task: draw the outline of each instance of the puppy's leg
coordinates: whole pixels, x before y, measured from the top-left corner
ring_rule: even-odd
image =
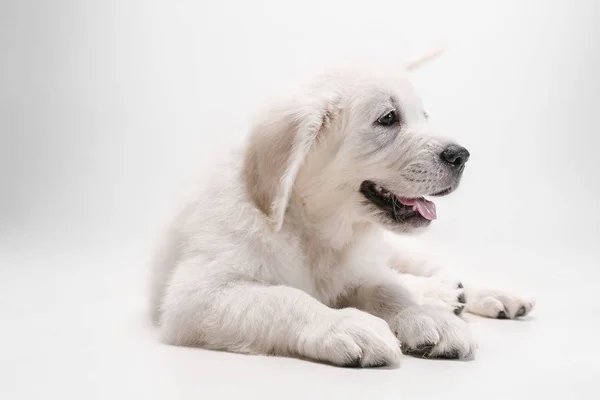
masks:
[[[485,317],[503,319],[512,319],[524,316],[530,313],[535,304],[534,300],[514,295],[503,291],[485,288],[474,285],[468,285],[465,287],[467,300],[466,307],[467,312]]]
[[[401,273],[424,277],[430,277],[438,273],[441,268],[434,260],[432,256],[427,253],[416,241],[409,245],[409,241],[405,239],[401,241],[393,240],[390,247],[391,251],[391,255],[389,261],[389,266],[394,270]]]
[[[355,309],[336,310],[326,306],[304,292],[287,286],[271,286],[255,282],[197,276],[197,259],[179,265],[167,290],[162,309],[161,327],[162,339],[167,343],[181,345],[193,345],[216,350],[224,350],[243,353],[299,356],[343,366],[361,366],[365,367],[398,364],[401,353],[397,340],[384,320]]]
[[[386,243],[391,249],[389,265],[392,270],[399,272],[403,282],[410,290],[419,304],[439,306],[450,310],[459,315],[464,311],[484,317],[503,319],[513,319],[528,315],[535,306],[535,301],[527,297],[519,296],[511,293],[482,286],[446,275],[444,270],[436,260],[426,252],[419,242],[405,238],[399,238],[395,235],[391,235]]]
[[[391,271],[380,276],[380,279],[369,284],[364,281],[361,285],[351,289],[340,300],[344,305],[353,306],[385,319],[402,343],[402,348],[405,352],[435,358],[464,358],[472,355],[477,347],[465,322],[453,314],[440,307],[422,305],[418,304],[411,292],[403,283],[399,275]]]
[[[417,304],[438,306],[451,311],[457,315],[461,315],[464,311],[485,317],[503,319],[513,319],[527,315],[533,308],[535,304],[533,300],[502,291],[479,286],[457,279],[434,275],[429,277],[418,276],[409,274],[400,274],[400,278],[416,299]]]
[[[390,238],[391,255],[389,259],[389,265],[391,269],[400,273],[401,281],[412,293],[418,304],[442,307],[458,315],[462,313],[465,307],[466,296],[463,285],[459,280],[439,276],[441,269],[438,263],[422,248],[418,242],[407,239],[398,240],[398,238]]]
[[[532,300],[501,291],[478,286],[458,279],[442,276],[443,270],[433,257],[429,256],[417,242],[392,237],[390,242],[392,246],[392,254],[390,258],[390,267],[394,270],[401,273],[401,278],[404,283],[411,291],[419,304],[441,306],[459,315],[464,311],[486,317],[504,319],[511,319],[527,315],[533,308],[535,304]]]
[[[459,315],[464,311],[485,317],[503,319],[513,319],[527,315],[533,308],[535,304],[533,300],[498,290],[490,289],[468,283],[464,283],[460,280],[437,276],[423,277],[406,274],[400,274],[400,278],[415,297],[418,304],[439,306]]]
[[[461,315],[465,308],[466,298],[465,289],[463,285],[460,281],[453,279],[448,279],[435,276],[429,277],[423,277],[407,274],[400,274],[400,279],[413,294],[418,304],[437,306],[452,312],[456,315]]]

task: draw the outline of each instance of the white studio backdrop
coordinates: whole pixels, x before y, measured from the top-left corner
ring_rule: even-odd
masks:
[[[152,228],[195,173],[220,154],[214,150],[238,142],[246,134],[248,117],[265,95],[291,79],[345,56],[372,58],[396,62],[443,41],[450,45],[447,54],[414,76],[430,112],[444,132],[465,144],[473,154],[461,192],[442,202],[440,228],[463,231],[518,228],[519,232],[544,233],[590,226],[600,229],[595,197],[600,184],[595,160],[599,147],[600,61],[599,2],[587,1],[462,1],[454,2],[438,1],[218,2],[178,1],[4,1],[0,4],[1,166],[2,192],[0,214],[3,234],[70,234],[81,238],[79,231],[104,235],[144,232]]]
[[[140,332],[125,331],[129,318],[119,313],[125,304],[145,305],[143,276],[151,239],[194,177],[230,146],[240,142],[248,130],[248,120],[260,101],[290,80],[344,57],[396,62],[444,42],[449,45],[445,55],[413,76],[433,121],[472,152],[460,190],[437,202],[439,218],[425,238],[453,256],[451,264],[532,288],[540,294],[540,335],[564,351],[575,343],[595,343],[598,319],[580,319],[568,330],[556,317],[567,318],[575,301],[587,312],[599,309],[596,291],[600,253],[599,160],[600,142],[600,1],[486,0],[263,1],[43,0],[0,0],[0,304],[3,308],[0,337],[11,346],[0,351],[11,362],[0,375],[9,377],[9,393],[32,377],[62,390],[58,375],[63,368],[106,394],[93,376],[130,389],[138,383],[154,395],[145,368],[159,368],[161,361],[147,359],[153,346],[137,348]],[[558,377],[590,384],[591,369],[537,372],[536,368],[520,372],[511,382],[518,387],[526,378],[540,384]],[[531,339],[538,368],[550,366],[554,353]],[[588,352],[573,348],[572,364],[599,367]],[[91,310],[103,316],[110,329],[97,327],[89,318]],[[44,353],[68,360],[69,367],[58,367]],[[112,371],[115,358],[128,370],[118,377]],[[469,391],[487,382],[485,377],[470,380]],[[415,387],[432,389],[428,382],[416,378]],[[495,364],[490,358],[472,368]],[[194,380],[176,385],[182,391]],[[174,389],[165,383],[167,399]],[[75,353],[63,350],[77,343]],[[212,382],[227,381],[210,374]],[[188,374],[173,374],[184,382]],[[27,392],[45,391],[34,385]],[[127,357],[136,353],[138,365]]]

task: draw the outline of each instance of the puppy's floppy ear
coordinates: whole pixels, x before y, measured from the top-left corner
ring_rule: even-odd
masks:
[[[405,69],[410,72],[414,71],[418,69],[424,65],[437,58],[445,51],[446,47],[445,45],[438,45],[437,47],[429,51],[411,59],[405,64]]]
[[[307,96],[300,96],[284,101],[281,105],[266,112],[254,126],[250,135],[245,157],[244,173],[247,190],[256,206],[267,216],[272,230],[276,232],[280,230],[296,176],[307,155],[316,142],[318,136],[328,123],[332,114],[333,104],[332,95],[319,97],[314,95]]]

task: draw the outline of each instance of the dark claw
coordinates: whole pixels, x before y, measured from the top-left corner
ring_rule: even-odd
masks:
[[[458,307],[453,310],[454,314],[458,316],[459,315],[463,312],[464,308],[464,305]]]
[[[462,289],[464,288],[462,283],[459,282],[457,286],[457,288]]]
[[[383,367],[387,366],[387,362],[383,360],[379,360],[381,361],[377,361],[372,364],[367,365],[366,367],[371,368],[376,368]]]
[[[430,344],[423,344],[416,348],[410,348],[404,345],[400,346],[403,353],[410,355],[417,356],[421,356],[424,358],[428,358],[431,351],[434,347],[436,345]]]
[[[458,350],[453,350],[448,352],[436,355],[435,358],[446,359],[457,359],[459,358],[459,354]]]
[[[361,358],[356,358],[343,365],[343,367],[350,368],[360,368],[361,366]]]
[[[503,310],[499,312],[497,316],[498,319],[508,319],[508,317],[507,313]]]
[[[516,317],[518,317],[522,316],[526,314],[526,308],[523,306],[521,306],[518,311],[516,315]]]
[[[458,297],[458,302],[463,304],[466,303],[466,299],[464,293],[461,293]]]

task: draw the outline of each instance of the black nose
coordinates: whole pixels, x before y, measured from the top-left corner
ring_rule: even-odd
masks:
[[[466,163],[470,156],[469,151],[465,148],[461,146],[452,144],[454,145],[450,145],[443,150],[441,154],[441,159],[446,163],[456,168],[460,168]]]

